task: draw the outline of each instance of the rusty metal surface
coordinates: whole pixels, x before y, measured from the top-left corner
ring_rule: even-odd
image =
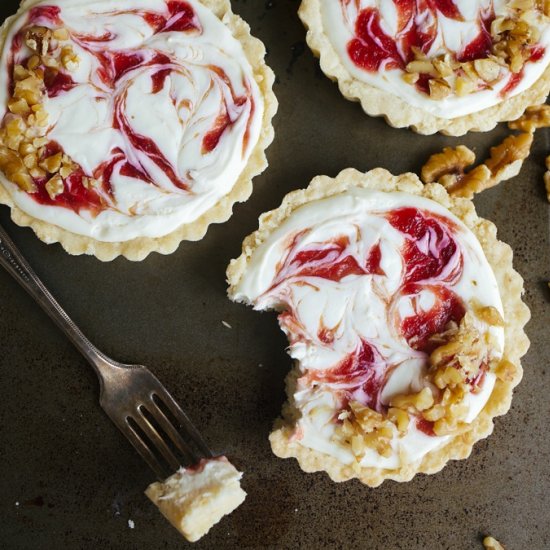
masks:
[[[268,61],[278,76],[275,89],[281,104],[276,121],[276,140],[269,151],[270,169],[255,181],[255,193],[226,224],[211,227],[204,241],[184,244],[171,256],[153,255],[137,265],[121,259],[105,264],[89,257],[69,257],[58,245],[46,246],[29,230],[16,227],[9,219],[8,208],[0,207],[0,220],[48,286],[89,337],[108,354],[121,360],[147,364],[180,401],[216,451],[226,453],[245,474],[243,485],[249,495],[243,506],[213,529],[195,548],[293,548],[452,549],[481,548],[480,535],[490,533],[513,549],[541,550],[550,547],[550,440],[547,429],[550,388],[549,289],[550,269],[549,210],[542,181],[544,157],[550,150],[550,133],[538,131],[531,156],[519,176],[475,198],[479,213],[497,223],[500,237],[514,247],[516,267],[526,280],[526,300],[534,316],[527,327],[532,346],[524,361],[525,374],[508,415],[497,420],[493,436],[477,444],[469,460],[452,463],[436,476],[418,476],[407,484],[388,482],[373,490],[355,481],[335,485],[325,474],[303,474],[294,460],[279,460],[272,455],[266,438],[285,398],[283,380],[290,367],[284,338],[273,314],[260,314],[226,300],[225,269],[229,260],[239,254],[242,238],[256,228],[259,213],[277,206],[288,191],[306,185],[315,174],[334,175],[348,165],[365,170],[381,165],[395,173],[418,170],[428,155],[450,144],[466,143],[482,156],[509,131],[502,125],[492,132],[458,138],[424,137],[388,127],[382,120],[366,117],[357,105],[343,100],[334,84],[320,74],[318,64],[304,44],[304,31],[296,15],[298,0],[236,0],[234,6],[268,47]],[[98,388],[94,373],[63,336],[5,272],[0,272],[0,470],[0,547],[8,549],[123,549],[180,548],[186,545],[142,493],[154,477],[98,406]],[[15,11],[15,0],[2,0],[0,19]]]

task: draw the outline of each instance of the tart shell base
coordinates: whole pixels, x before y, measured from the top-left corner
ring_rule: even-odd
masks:
[[[11,219],[19,226],[32,228],[39,239],[48,244],[59,243],[69,254],[76,255],[86,254],[95,256],[102,261],[110,261],[119,256],[123,256],[132,261],[141,261],[152,252],[171,255],[177,248],[182,240],[195,241],[202,239],[210,224],[226,222],[231,216],[234,204],[246,201],[252,193],[252,179],[263,172],[268,166],[265,151],[274,139],[272,120],[278,108],[278,103],[272,89],[275,78],[273,72],[265,63],[265,47],[262,42],[251,35],[249,25],[231,10],[230,0],[201,0],[201,3],[211,10],[231,31],[234,37],[239,41],[252,68],[255,79],[264,101],[264,111],[260,136],[245,168],[241,173],[230,193],[192,223],[184,224],[174,231],[164,236],[157,238],[142,237],[122,242],[102,242],[86,236],[79,235],[31,216],[17,207],[9,193],[1,183],[6,180],[4,174],[0,172],[0,203],[11,207]],[[38,0],[23,0],[18,13],[7,19],[0,29],[0,48],[4,44],[10,27],[21,14],[36,4]]]
[[[295,191],[287,195],[278,209],[264,214],[260,217],[259,229],[244,240],[242,256],[231,262],[227,272],[230,297],[242,277],[255,250],[296,209],[305,203],[341,193],[353,187],[357,187],[388,192],[399,191],[418,195],[438,202],[455,214],[477,237],[494,272],[502,298],[505,323],[505,345],[503,356],[516,367],[512,381],[497,380],[487,404],[465,432],[453,437],[447,444],[425,455],[421,461],[404,465],[394,470],[366,467],[355,469],[330,456],[303,446],[293,436],[295,421],[301,413],[295,407],[292,397],[299,373],[298,367],[293,368],[286,381],[289,400],[283,407],[282,418],[276,421],[270,439],[273,453],[282,458],[295,457],[305,472],[326,471],[332,480],[339,482],[355,478],[372,487],[379,486],[386,478],[398,481],[408,481],[418,473],[430,474],[441,470],[449,460],[463,459],[469,456],[475,443],[491,434],[493,427],[493,418],[505,414],[510,408],[513,390],[522,378],[521,358],[527,351],[530,343],[523,329],[530,317],[529,309],[522,301],[523,279],[512,267],[513,254],[510,246],[498,240],[494,224],[477,216],[473,203],[469,200],[451,197],[440,184],[423,185],[415,174],[410,173],[394,176],[384,169],[378,168],[364,174],[352,169],[343,170],[335,179],[324,176],[315,177],[307,189]]]
[[[320,59],[320,67],[328,78],[337,82],[341,93],[347,100],[360,102],[363,109],[369,116],[383,116],[389,125],[396,128],[409,127],[417,133],[428,135],[440,132],[445,135],[460,136],[470,131],[486,132],[492,130],[498,122],[515,120],[521,116],[527,107],[544,103],[550,91],[550,65],[539,79],[527,90],[496,105],[478,112],[452,119],[444,119],[410,105],[394,95],[354,78],[340,60],[323,28],[320,0],[303,0],[299,10],[299,16],[307,30],[306,41],[315,56]]]

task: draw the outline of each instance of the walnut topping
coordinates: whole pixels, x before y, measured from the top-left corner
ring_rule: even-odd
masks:
[[[56,198],[59,194],[63,193],[64,189],[64,185],[63,180],[60,175],[55,175],[49,179],[45,186],[46,190],[48,194],[52,200]]]
[[[48,53],[50,40],[52,36],[51,30],[42,26],[32,26],[27,31],[25,37],[25,43],[32,51],[37,53],[42,56],[44,56]]]
[[[348,441],[355,456],[359,458],[365,454],[366,448],[375,449],[381,456],[388,457],[391,453],[391,442],[393,435],[393,423],[388,420],[381,414],[356,402],[350,402],[349,407],[351,408],[346,413],[340,431],[344,438]]]
[[[56,40],[63,41],[68,40],[70,37],[69,31],[65,28],[59,28],[53,31],[53,36]]]
[[[442,153],[438,153],[431,156],[423,167],[421,173],[421,178],[424,183],[431,183],[439,180],[442,176],[450,174],[463,174],[465,168],[469,166],[475,162],[475,153],[463,145],[459,145],[456,149],[449,147],[444,148]]]
[[[536,129],[550,127],[550,105],[543,104],[541,105],[528,107],[523,115],[518,119],[508,123],[509,128],[516,130],[520,130],[524,132],[534,132]]]
[[[489,83],[495,81],[499,76],[501,70],[501,66],[496,62],[491,59],[487,58],[485,59],[478,59],[474,61],[474,66],[475,70],[481,79]]]
[[[418,48],[411,48],[415,58],[407,64],[403,78],[408,83],[414,85],[418,80],[420,74],[427,76],[430,98],[440,100],[455,92],[456,96],[464,96],[477,90],[490,88],[497,82],[511,73],[520,74],[525,64],[531,58],[534,48],[540,40],[541,33],[538,27],[542,16],[549,16],[550,0],[538,0],[536,4],[531,0],[517,0],[508,3],[512,13],[507,17],[498,17],[493,20],[490,29],[492,41],[491,52],[487,57],[469,61],[460,62],[448,53],[430,59]]]
[[[70,46],[64,46],[61,51],[61,63],[67,70],[72,71],[76,70],[78,68],[79,60],[78,56],[74,52],[73,48]]]
[[[61,166],[62,153],[58,153],[49,157],[40,162],[40,167],[50,173],[54,174],[58,172]]]
[[[409,427],[412,419],[427,421],[436,436],[457,435],[468,429],[466,421],[469,411],[467,394],[479,392],[478,382],[487,369],[503,381],[514,381],[517,376],[517,368],[506,359],[495,359],[491,351],[494,342],[491,334],[480,329],[483,325],[498,327],[504,326],[504,321],[496,308],[471,301],[468,310],[459,323],[450,321],[443,332],[431,336],[430,341],[437,346],[429,356],[429,365],[425,380],[426,385],[419,391],[395,395],[390,399],[386,416],[356,402],[350,402],[347,409],[337,417],[342,423],[337,426],[337,436],[348,445],[359,462],[367,449],[372,449],[387,458],[392,452],[391,441],[398,434],[405,434]]]
[[[15,65],[13,69],[13,93],[6,103],[10,113],[5,116],[0,129],[0,170],[23,191],[34,194],[37,190],[36,180],[49,178],[44,187],[52,199],[64,191],[64,182],[77,168],[71,159],[61,153],[46,155],[48,140],[46,136],[49,116],[43,106],[45,91],[45,79],[56,76],[62,66],[68,70],[75,70],[78,65],[78,58],[70,45],[61,46],[58,42],[69,39],[69,32],[63,28],[52,31],[46,27],[32,26],[25,33],[25,43],[33,53],[29,58],[26,65]]]
[[[499,311],[495,307],[491,306],[481,306],[477,304],[473,304],[473,310],[475,314],[478,318],[486,323],[491,326],[496,326],[503,327],[505,324],[503,319]]]
[[[442,79],[430,79],[429,82],[430,98],[437,100],[443,99],[451,94],[452,90],[450,85],[446,81]]]

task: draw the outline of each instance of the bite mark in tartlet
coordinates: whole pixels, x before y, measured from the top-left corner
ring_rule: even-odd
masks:
[[[521,380],[520,358],[529,347],[523,328],[530,314],[521,300],[522,278],[513,270],[511,248],[497,240],[494,225],[477,217],[471,201],[449,196],[440,184],[423,185],[414,174],[395,176],[380,168],[364,174],[349,169],[334,178],[316,177],[307,189],[290,193],[278,209],[260,216],[260,228],[243,242],[243,255],[228,267],[229,298],[253,305],[255,309],[279,311],[279,324],[290,340],[289,353],[296,363],[287,380],[288,402],[270,438],[275,455],[297,458],[304,471],[325,470],[336,482],[355,477],[374,487],[385,479],[410,480],[417,472],[432,473],[441,469],[448,460],[468,457],[475,442],[492,432],[493,418],[509,410],[513,387]]]
[[[172,252],[182,239],[200,240],[210,223],[225,221],[231,214],[234,202],[246,200],[252,191],[251,178],[267,167],[264,151],[274,137],[271,122],[277,104],[272,92],[273,74],[265,64],[263,44],[250,36],[248,25],[231,12],[229,0],[153,0],[116,2],[116,10],[107,2],[25,0],[18,13],[2,25],[2,48],[0,70],[6,73],[7,85],[0,93],[0,201],[12,206],[12,216],[19,225],[31,225],[42,241],[59,242],[71,253],[90,253],[106,260],[121,254],[131,259],[143,259],[150,251]]]
[[[536,0],[451,0],[428,2],[381,0],[303,0],[298,13],[308,30],[307,42],[314,53],[319,56],[322,70],[333,80],[337,80],[341,91],[346,98],[359,101],[366,112],[373,116],[383,115],[391,126],[400,127],[409,126],[420,133],[431,134],[437,131],[452,135],[461,135],[470,130],[487,131],[503,120],[513,120],[522,114],[526,107],[544,102],[550,89],[550,37],[548,3]]]

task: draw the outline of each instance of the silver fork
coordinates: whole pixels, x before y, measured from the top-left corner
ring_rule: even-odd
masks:
[[[0,263],[35,300],[80,351],[95,370],[100,382],[100,405],[155,473],[160,480],[165,479],[182,465],[194,465],[203,458],[214,457],[198,431],[181,408],[157,378],[145,366],[123,364],[113,360],[100,351],[88,340],[46,288],[0,225]]]

